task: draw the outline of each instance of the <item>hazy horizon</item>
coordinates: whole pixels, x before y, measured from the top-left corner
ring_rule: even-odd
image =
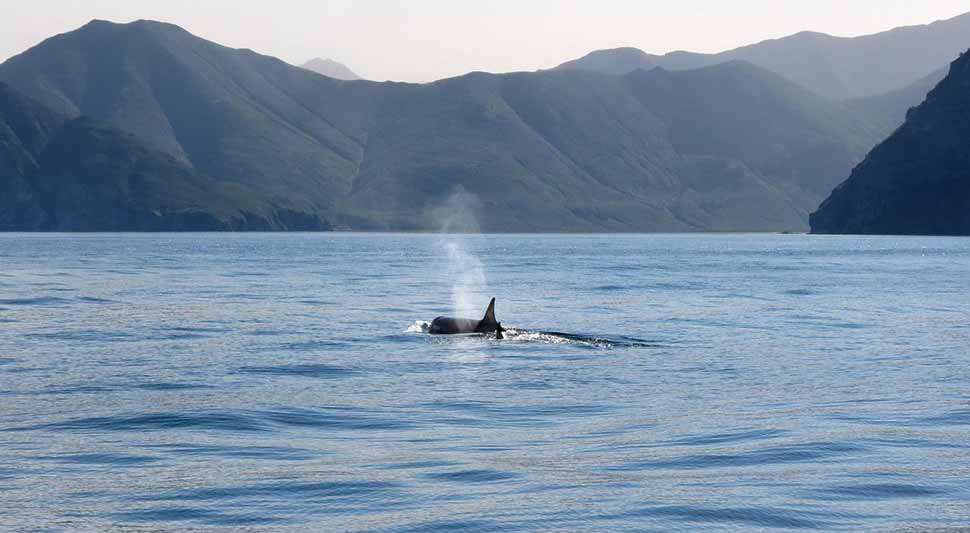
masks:
[[[212,0],[204,3],[175,0],[162,5],[148,0],[65,2],[39,0],[31,4],[4,7],[7,27],[0,41],[0,62],[51,36],[76,29],[94,18],[123,23],[143,18],[174,23],[202,37],[236,48],[250,48],[297,65],[315,57],[333,58],[367,79],[425,82],[475,71],[504,72],[548,68],[595,50],[629,46],[660,54],[676,50],[717,52],[805,30],[847,37],[871,34],[901,26],[920,25],[970,12],[970,1],[938,0],[929,5],[898,1],[861,0],[847,6],[835,0],[778,4],[767,0],[744,0],[728,5],[709,0],[684,0],[673,5],[623,0],[606,0],[593,4],[571,0],[555,2],[544,0],[528,3],[494,0],[468,5],[438,0],[404,4],[382,0],[310,2],[302,0],[287,2],[284,7],[250,6],[243,8],[225,0]]]

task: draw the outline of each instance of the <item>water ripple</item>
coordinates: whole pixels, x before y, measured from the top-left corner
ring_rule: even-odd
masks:
[[[0,299],[0,305],[17,306],[59,306],[71,304],[71,300],[66,298],[52,297],[29,297],[27,298],[14,298]]]
[[[488,469],[480,469],[476,470],[466,470],[450,472],[427,473],[422,476],[430,480],[458,483],[471,484],[494,483],[508,481],[521,477],[520,475],[512,473]]]
[[[790,433],[782,430],[766,429],[764,430],[754,430],[693,436],[667,441],[665,445],[674,446],[704,446],[714,444],[720,444],[777,438],[788,435]]]
[[[54,461],[67,464],[90,465],[105,465],[123,467],[129,467],[148,464],[158,462],[158,458],[153,457],[114,453],[83,453],[81,454],[67,454],[38,457],[34,459]]]
[[[288,376],[322,379],[336,379],[348,377],[357,374],[357,370],[337,366],[322,364],[298,364],[296,365],[266,366],[259,366],[241,367],[238,372],[246,374],[256,374]]]
[[[389,533],[445,533],[449,532],[474,533],[490,533],[509,530],[508,526],[503,525],[498,522],[487,520],[435,520],[417,524],[400,526],[390,528],[383,530]]]
[[[699,469],[759,466],[824,460],[830,458],[858,453],[867,450],[864,446],[846,443],[826,443],[822,442],[771,447],[736,453],[690,455],[679,457],[643,460],[609,468],[614,470],[679,469]]]
[[[601,405],[525,405],[503,404],[481,401],[438,401],[418,406],[434,413],[454,412],[465,416],[451,417],[433,416],[436,422],[450,425],[488,427],[516,427],[549,426],[560,424],[564,418],[581,417],[591,417],[608,413],[610,409]]]
[[[925,486],[897,483],[882,483],[880,484],[867,484],[843,486],[838,486],[814,490],[809,493],[814,499],[840,501],[848,499],[853,500],[875,500],[925,498],[946,494],[948,490],[938,487]]]
[[[179,490],[131,498],[135,500],[156,501],[197,501],[230,500],[268,496],[284,499],[291,497],[312,500],[354,500],[371,497],[401,488],[400,484],[376,481],[320,481],[316,482],[295,483],[289,482],[240,486]]]
[[[745,526],[791,529],[828,529],[838,524],[830,520],[833,516],[822,513],[810,513],[792,509],[761,507],[747,507],[721,508],[683,505],[681,506],[663,506],[649,507],[620,514],[604,517],[610,519],[627,520],[637,518],[668,518],[682,522],[714,524],[739,524]]]
[[[240,526],[277,524],[285,521],[274,517],[261,516],[261,512],[256,511],[251,514],[231,513],[224,513],[211,510],[186,507],[153,507],[111,514],[111,518],[123,522],[191,522],[214,526]]]
[[[269,425],[256,417],[240,413],[220,412],[203,412],[199,413],[160,413],[125,416],[88,417],[19,429],[24,430],[43,429],[57,431],[157,431],[177,429],[199,429],[248,432],[246,431],[269,431]]]
[[[41,425],[6,429],[0,431],[21,431],[40,430],[63,431],[159,431],[178,429],[192,429],[221,431],[254,432],[271,431],[274,427],[294,427],[349,430],[401,430],[413,427],[413,423],[394,417],[384,417],[361,410],[337,408],[322,409],[288,409],[257,411],[216,411],[185,413],[181,412],[154,413],[129,416],[88,417]]]
[[[144,445],[145,448],[177,455],[196,456],[214,456],[228,458],[285,461],[299,461],[308,460],[320,455],[320,453],[298,448],[274,446],[260,446],[233,444],[220,445],[184,444],[177,444]]]

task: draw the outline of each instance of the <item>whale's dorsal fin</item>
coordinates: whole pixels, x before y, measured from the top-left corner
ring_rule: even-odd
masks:
[[[495,298],[492,298],[482,321],[483,322],[491,324],[497,322],[495,318]]]

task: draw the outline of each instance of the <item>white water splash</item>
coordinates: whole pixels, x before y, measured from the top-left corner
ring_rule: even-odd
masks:
[[[608,350],[614,349],[617,345],[616,342],[602,338],[572,335],[567,334],[535,331],[521,330],[514,328],[508,328],[505,333],[505,342],[516,342],[584,346]]]
[[[430,322],[421,320],[418,320],[413,324],[406,329],[404,333],[428,333],[430,326]]]

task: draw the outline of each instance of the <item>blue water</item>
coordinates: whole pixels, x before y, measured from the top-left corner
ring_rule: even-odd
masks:
[[[669,236],[474,236],[310,234],[150,235],[38,235],[0,234],[0,530],[152,531],[221,528],[236,531],[665,531],[795,529],[866,531],[942,529],[970,524],[970,239],[721,235]],[[456,311],[480,316],[490,296],[498,297],[498,319],[513,330],[506,340],[475,337],[441,338],[421,334],[422,322]]]

